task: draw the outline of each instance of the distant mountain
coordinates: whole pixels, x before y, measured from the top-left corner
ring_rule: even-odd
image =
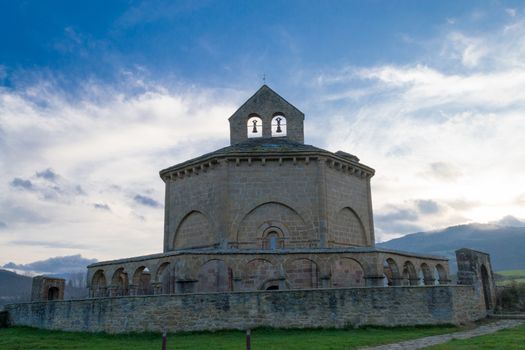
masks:
[[[47,274],[62,275],[80,271],[86,271],[86,266],[96,262],[98,260],[85,258],[79,254],[77,255],[52,257],[45,260],[41,260],[26,264],[17,264],[13,262],[10,262],[0,267],[6,269],[13,271],[20,271],[34,275],[39,274]]]
[[[31,292],[32,282],[32,278],[27,276],[43,275],[62,278],[66,280],[65,299],[83,298],[87,296],[86,281],[87,271],[86,266],[97,261],[96,259],[90,259],[84,258],[80,255],[71,255],[73,256],[55,257],[26,264],[18,264],[10,262],[0,267],[0,286],[0,306],[9,303],[29,301]]]
[[[30,296],[32,281],[31,277],[19,275],[13,272],[0,269],[0,306],[9,303],[28,301],[30,298]]]
[[[467,224],[465,225],[454,226],[441,230],[415,233],[385,242],[376,244],[377,247],[398,250],[446,256],[450,259],[451,272],[455,273],[456,269],[455,250],[462,248],[469,248],[489,253],[494,271],[517,269],[525,269],[525,227],[511,227],[494,224]]]

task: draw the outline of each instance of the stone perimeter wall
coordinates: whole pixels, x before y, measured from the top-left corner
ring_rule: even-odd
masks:
[[[66,301],[41,302],[6,305],[11,325],[21,325],[49,329],[76,331],[119,333],[128,332],[161,331],[165,328],[170,332],[229,329],[244,329],[264,326],[268,327],[285,328],[341,327],[371,325],[390,326],[413,325],[459,324],[486,317],[486,311],[479,307],[479,295],[472,286],[422,286],[418,287],[391,287],[280,291],[237,292],[101,298]]]

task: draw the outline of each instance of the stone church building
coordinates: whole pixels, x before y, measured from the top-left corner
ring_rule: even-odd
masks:
[[[162,170],[160,176],[165,185],[165,221],[162,253],[100,262],[88,266],[89,299],[63,300],[64,281],[45,277],[34,279],[32,302],[6,305],[9,323],[48,329],[97,332],[189,331],[267,327],[289,328],[338,327],[369,325],[386,326],[444,324],[459,324],[484,318],[495,306],[495,284],[488,254],[467,249],[457,250],[458,283],[453,285],[449,279],[448,260],[442,257],[379,249],[375,245],[371,192],[371,180],[375,171],[361,162],[356,156],[340,151],[334,153],[304,143],[304,114],[268,87],[264,85],[230,117],[230,145],[226,147]]]
[[[360,162],[359,158],[342,150],[334,153],[304,143],[304,114],[265,84],[230,117],[230,145],[160,171],[160,176],[165,184],[165,216],[163,253],[95,263],[88,267],[90,295],[95,297],[108,296],[293,289],[445,284],[449,282],[448,261],[441,257],[391,251],[375,248],[371,190],[372,168]]]

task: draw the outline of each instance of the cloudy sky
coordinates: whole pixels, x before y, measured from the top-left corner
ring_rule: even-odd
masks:
[[[376,169],[376,176],[372,179],[376,234],[379,241],[422,230],[430,230],[468,222],[492,222],[509,215],[525,219],[525,6],[521,1],[369,1],[365,2],[327,1],[123,1],[0,1],[0,265],[12,261],[24,263],[53,256],[79,255],[100,260],[161,252],[163,229],[163,186],[158,170],[229,144],[227,117],[262,85],[262,79],[306,114],[306,142],[333,151],[342,150],[358,155],[364,163]]]

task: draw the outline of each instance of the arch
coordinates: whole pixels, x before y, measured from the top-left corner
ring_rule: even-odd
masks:
[[[214,236],[212,233],[210,222],[206,215],[201,212],[196,210],[193,210],[186,214],[180,222],[175,232],[173,243],[174,249],[182,249],[200,247],[207,247],[215,245],[216,241]]]
[[[349,206],[343,208],[337,213],[331,229],[331,239],[334,243],[334,245],[353,246],[366,246],[370,244],[366,232],[365,228],[358,214]]]
[[[175,276],[174,269],[169,262],[163,262],[157,270],[154,280],[156,283],[160,284],[159,291],[160,294],[170,294],[175,292]]]
[[[275,112],[271,121],[271,136],[274,137],[282,137],[287,136],[287,127],[286,118],[283,113],[277,112],[276,114]]]
[[[151,274],[149,270],[146,266],[141,266],[135,270],[133,277],[133,284],[135,287],[135,295],[149,295],[153,294],[153,291],[151,281]]]
[[[105,297],[107,294],[107,283],[105,275],[103,270],[97,270],[94,274],[92,280],[91,286],[92,294],[95,297]]]
[[[124,272],[124,268],[120,267],[113,274],[111,282],[112,292],[111,291],[112,296],[121,296],[128,295],[129,291],[129,283],[128,274]]]
[[[50,287],[48,290],[47,300],[51,301],[54,300],[58,300],[60,297],[60,291],[58,287]]]
[[[489,275],[487,269],[483,263],[480,268],[483,293],[485,306],[486,310],[490,310],[493,308],[491,296],[490,284]]]
[[[262,290],[268,291],[277,290],[282,290],[289,289],[289,287],[286,282],[282,279],[269,279],[262,284],[259,289]]]
[[[263,135],[263,123],[261,118],[256,114],[251,114],[248,119],[247,122],[247,137],[250,138],[255,138],[262,137]]]
[[[303,289],[318,288],[318,266],[316,262],[310,259],[304,258],[296,258],[298,259],[288,260],[285,264],[285,269],[286,279],[292,289]]]
[[[279,270],[269,261],[265,259],[257,258],[250,261],[246,264],[243,276],[243,290],[265,290],[264,284],[266,280],[276,280],[279,276]]]
[[[391,258],[388,258],[384,261],[383,266],[383,272],[385,276],[386,280],[386,285],[389,286],[394,286],[399,285],[400,280],[401,278],[400,274],[399,269],[396,262]]]
[[[433,285],[435,284],[435,280],[431,269],[430,268],[426,263],[422,263],[420,267],[421,267],[422,277],[424,278],[422,278],[424,285]]]
[[[231,269],[226,264],[223,260],[217,259],[212,259],[207,261],[200,267],[197,279],[198,279],[196,288],[198,292],[220,292],[231,291],[233,286],[233,277]]]
[[[266,223],[262,225],[266,227],[262,234],[262,248],[265,249],[274,250],[284,248],[285,238],[285,234],[286,230],[282,224],[278,223]]]
[[[337,288],[360,287],[365,287],[364,270],[361,264],[356,260],[351,258],[347,258],[343,257],[335,260],[332,264],[331,269],[331,283],[332,287]]]
[[[440,285],[443,284],[447,284],[448,282],[448,278],[447,273],[444,267],[440,264],[436,264],[435,268],[437,272],[438,278],[438,282]]]
[[[419,280],[414,264],[410,261],[406,260],[403,266],[403,274],[402,272],[403,280],[403,285],[417,285],[419,284]]]
[[[284,235],[283,239],[287,241],[286,245],[290,247],[301,247],[305,245],[304,240],[308,237],[309,231],[302,216],[295,210],[291,207],[283,203],[274,201],[269,201],[260,204],[251,209],[242,219],[239,224],[236,234],[236,241],[239,247],[253,248],[257,248],[261,247],[262,232],[260,230],[273,226],[277,227]]]

